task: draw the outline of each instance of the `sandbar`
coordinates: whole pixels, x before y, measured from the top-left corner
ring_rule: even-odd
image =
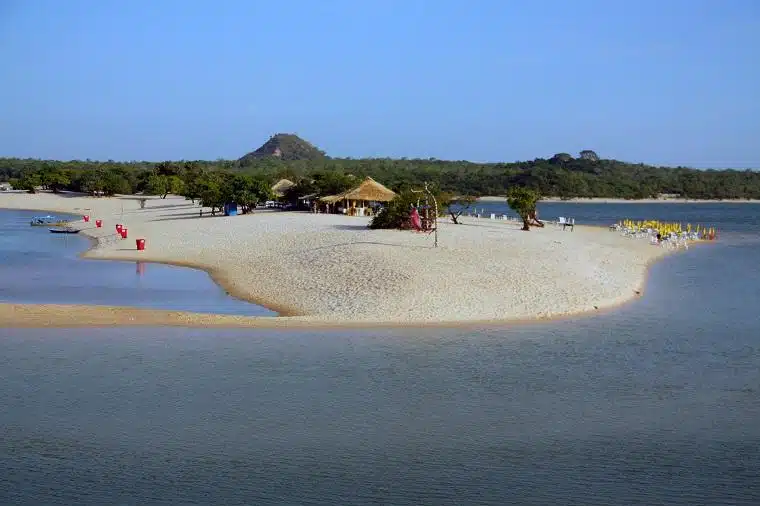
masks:
[[[615,307],[637,296],[643,290],[649,265],[670,251],[599,227],[577,226],[573,232],[552,226],[523,233],[518,222],[465,217],[459,226],[440,219],[439,247],[435,248],[431,234],[392,230],[369,230],[367,218],[299,212],[259,211],[245,215],[212,217],[206,208],[200,218],[200,207],[180,197],[149,198],[143,210],[135,196],[100,198],[67,195],[9,193],[0,195],[0,208],[65,212],[91,216],[90,223],[75,223],[94,243],[82,256],[89,259],[151,261],[206,269],[215,281],[234,296],[277,310],[281,317],[243,317],[90,306],[0,304],[0,326],[159,325],[281,327],[287,326],[464,325],[480,322],[506,322],[556,318]],[[129,238],[123,241],[115,233],[116,222],[127,226]],[[136,251],[136,238],[146,239],[146,251]],[[103,228],[95,228],[94,219],[103,219]]]

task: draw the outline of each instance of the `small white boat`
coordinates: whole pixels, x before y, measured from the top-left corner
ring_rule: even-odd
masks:
[[[49,215],[43,216],[33,217],[29,224],[32,226],[39,226],[62,225],[68,222],[58,217]]]
[[[61,234],[75,234],[80,232],[80,230],[66,227],[62,227],[64,228],[52,228],[48,230],[52,233]]]

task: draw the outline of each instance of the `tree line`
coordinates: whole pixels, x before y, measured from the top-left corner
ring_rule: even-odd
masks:
[[[440,191],[458,195],[504,195],[513,186],[528,188],[542,195],[564,198],[593,197],[635,199],[655,197],[660,194],[675,194],[692,199],[760,199],[760,172],[749,170],[699,170],[682,167],[668,168],[603,159],[587,149],[576,158],[566,153],[558,153],[550,158],[510,163],[479,163],[430,159],[338,159],[288,160],[275,157],[247,158],[243,160],[135,162],[61,161],[8,158],[0,158],[0,181],[9,180],[15,188],[31,190],[39,186],[52,191],[70,190],[102,195],[143,193],[152,195],[181,194],[208,202],[218,201],[221,194],[241,183],[241,201],[267,197],[258,187],[269,186],[280,178],[288,178],[298,184],[288,192],[288,199],[311,194],[327,195],[344,190],[369,175],[397,192],[420,187],[425,181]],[[199,196],[203,190],[205,198]]]

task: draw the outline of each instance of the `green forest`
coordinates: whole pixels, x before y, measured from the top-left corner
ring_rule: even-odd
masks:
[[[54,191],[66,190],[108,195],[142,193],[154,195],[177,193],[192,197],[198,194],[190,187],[200,184],[215,184],[234,188],[238,183],[258,187],[286,178],[299,183],[295,192],[327,194],[344,189],[358,179],[370,176],[397,192],[427,182],[441,192],[467,196],[505,195],[512,186],[528,187],[545,197],[594,197],[636,199],[655,197],[659,194],[676,194],[688,199],[760,199],[760,172],[749,170],[705,170],[659,167],[599,158],[593,151],[583,151],[576,156],[565,153],[529,161],[506,163],[479,163],[430,159],[365,159],[331,158],[304,141],[292,150],[285,146],[270,145],[268,150],[262,151],[264,147],[237,160],[144,162],[86,161],[62,161],[9,158],[0,158],[0,181],[10,181],[16,189],[42,188]]]

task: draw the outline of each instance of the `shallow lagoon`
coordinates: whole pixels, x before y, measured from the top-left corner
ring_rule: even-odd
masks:
[[[152,263],[90,260],[80,258],[79,254],[89,247],[89,240],[85,236],[48,233],[48,227],[31,227],[29,223],[32,217],[48,214],[43,212],[0,210],[0,302],[112,305],[211,313],[265,316],[277,316],[273,311],[232,297],[212,281],[209,275],[201,270]]]

